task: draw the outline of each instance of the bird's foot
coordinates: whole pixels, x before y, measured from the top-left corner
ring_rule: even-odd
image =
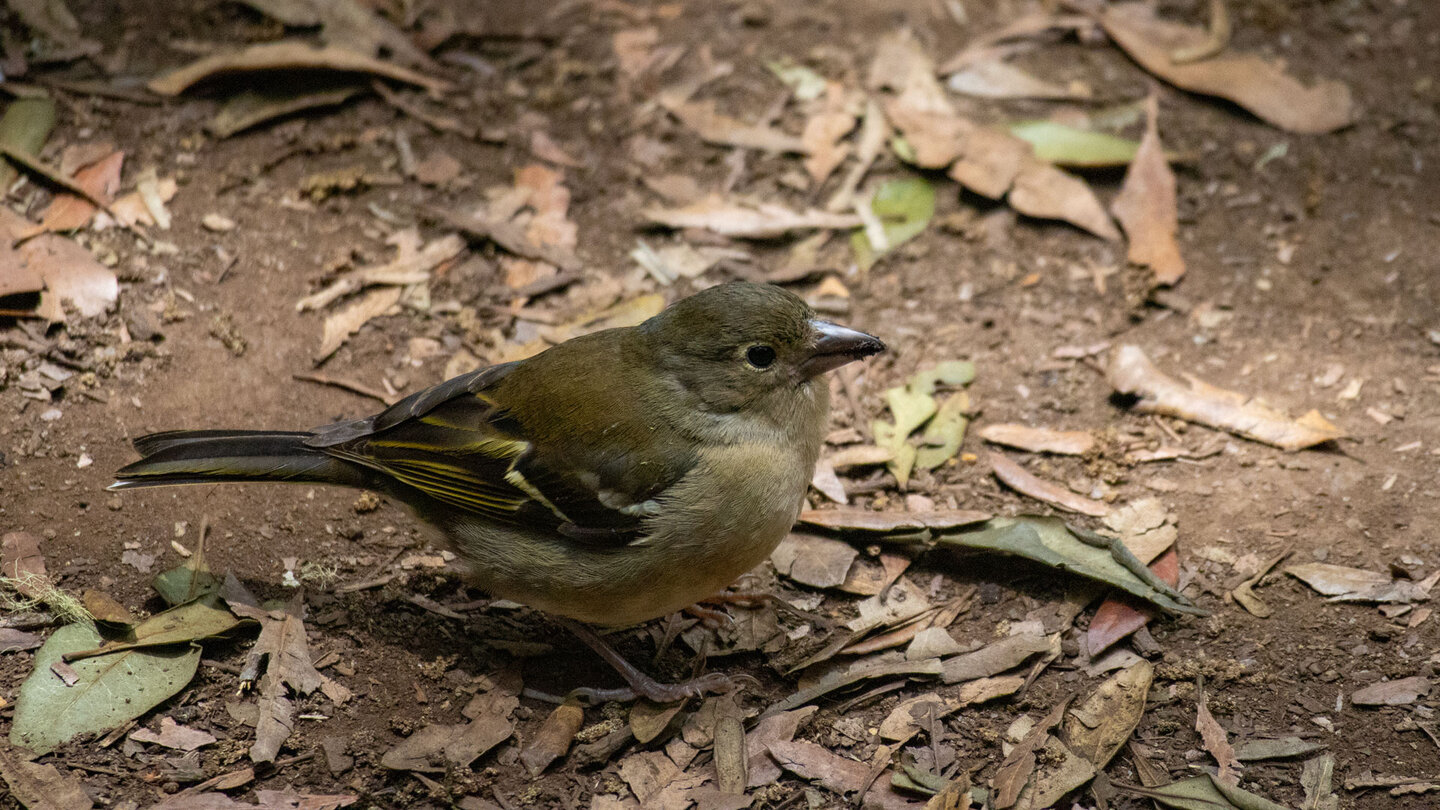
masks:
[[[560,619],[561,623],[598,654],[627,682],[629,688],[617,689],[601,689],[585,688],[574,690],[570,696],[593,702],[620,701],[642,698],[658,703],[673,703],[695,697],[734,691],[739,688],[738,681],[720,673],[710,673],[684,682],[672,684],[661,683],[640,670],[590,627],[572,620]]]
[[[686,608],[683,612],[696,618],[707,628],[713,630],[734,624],[734,618],[723,608],[708,607],[710,605],[726,605],[755,606],[775,599],[774,594],[762,592],[726,590],[706,598]]]

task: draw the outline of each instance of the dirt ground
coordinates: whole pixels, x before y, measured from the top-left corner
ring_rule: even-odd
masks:
[[[48,406],[0,384],[0,529],[34,532],[62,588],[104,590],[132,609],[159,610],[151,574],[180,563],[170,541],[192,547],[205,521],[212,568],[232,571],[262,597],[285,597],[286,557],[334,570],[306,586],[310,650],[356,697],[341,707],[311,696],[281,756],[292,759],[230,795],[267,789],[355,795],[372,807],[591,807],[593,796],[622,793],[614,762],[560,762],[531,779],[515,758],[552,707],[525,697],[515,738],[465,768],[419,778],[379,766],[381,754],[424,723],[455,722],[479,679],[518,665],[527,687],[553,693],[615,677],[539,613],[473,604],[484,596],[438,568],[398,569],[397,559],[429,548],[426,534],[398,503],[362,512],[355,491],[262,485],[104,492],[113,470],[135,459],[129,439],[159,429],[219,427],[301,428],[371,413],[379,402],[292,376],[312,371],[323,318],[294,308],[343,265],[377,264],[391,256],[384,237],[433,209],[461,211],[535,161],[530,133],[544,132],[579,165],[557,167],[571,192],[582,282],[531,303],[567,318],[585,306],[592,280],[610,278],[672,299],[736,274],[733,266],[663,288],[637,277],[631,249],[671,238],[646,229],[638,212],[657,201],[643,179],[676,173],[717,188],[732,170],[726,154],[644,105],[666,81],[630,82],[615,68],[614,32],[654,24],[662,44],[686,46],[677,71],[703,46],[736,69],[708,91],[727,112],[754,121],[784,93],[763,62],[786,55],[858,87],[879,33],[907,25],[939,57],[1022,11],[1021,3],[969,4],[964,28],[938,2],[682,3],[475,4],[482,26],[446,41],[446,74],[461,86],[442,110],[484,128],[484,140],[430,128],[372,95],[220,140],[203,134],[218,97],[202,94],[144,104],[61,89],[57,142],[107,138],[126,151],[126,180],[145,166],[178,180],[168,252],[154,256],[117,228],[84,239],[96,254],[114,253],[122,285],[117,313],[31,332],[87,364],[111,349],[90,385],[71,384]],[[1346,781],[1383,774],[1431,779],[1440,773],[1440,745],[1428,734],[1440,694],[1392,708],[1355,707],[1345,698],[1379,679],[1433,675],[1440,653],[1436,619],[1413,626],[1370,605],[1331,604],[1290,576],[1271,576],[1257,592],[1274,611],[1261,620],[1223,598],[1243,578],[1236,560],[1320,561],[1423,578],[1440,567],[1440,318],[1440,154],[1434,146],[1440,88],[1440,6],[1418,0],[1288,3],[1232,2],[1237,47],[1282,56],[1298,74],[1345,80],[1361,104],[1357,123],[1329,136],[1288,135],[1226,103],[1159,87],[1165,145],[1195,158],[1179,169],[1180,244],[1190,269],[1176,289],[1148,297],[1147,272],[1125,265],[1124,250],[1064,225],[1017,216],[937,176],[938,208],[932,227],[866,273],[837,267],[851,297],[835,319],[882,336],[892,348],[854,378],[859,414],[839,396],[832,426],[863,431],[884,411],[883,390],[938,360],[972,359],[975,427],[1004,421],[1177,441],[1220,451],[1200,459],[1125,466],[1111,456],[1031,460],[1034,473],[1121,502],[1158,496],[1178,521],[1183,590],[1213,615],[1156,619],[1136,647],[1158,670],[1135,740],[1176,779],[1214,767],[1195,729],[1195,680],[1202,675],[1212,712],[1235,740],[1300,735],[1333,752],[1341,808],[1434,808],[1437,794],[1391,796],[1385,788],[1342,789]],[[478,244],[433,285],[429,312],[408,309],[372,321],[322,366],[323,374],[406,393],[439,382],[457,350],[495,360],[516,328],[495,248]],[[1317,407],[1349,435],[1320,449],[1289,453],[1183,422],[1138,414],[1112,393],[1097,359],[1056,360],[1056,348],[1137,343],[1164,369],[1267,398],[1293,415]],[[237,3],[71,2],[83,30],[103,42],[104,75],[90,62],[32,67],[30,78],[93,78],[132,83],[191,60],[202,44],[273,39],[279,27]],[[949,630],[961,642],[993,640],[997,626],[1051,610],[1072,585],[1065,573],[989,557],[923,555],[905,576],[942,598],[977,586],[979,597]],[[252,634],[207,646],[197,679],[141,722],[166,714],[221,738],[198,757],[203,778],[244,764],[252,732],[227,712]],[[944,723],[943,758],[984,782],[1002,759],[999,740],[1012,721],[1098,683],[1064,655],[1019,696],[960,711]],[[966,460],[917,477],[903,494],[881,473],[853,499],[858,506],[927,504],[1015,515],[1044,509],[995,482],[973,429]],[[146,806],[191,783],[160,753],[77,740],[47,759],[72,767],[103,806]],[[903,697],[949,688],[915,680],[856,704],[831,694],[798,736],[865,762],[876,752],[875,727]],[[1115,101],[1143,96],[1148,79],[1117,50],[1067,41],[1033,53],[1026,64],[1062,77],[1086,76]],[[711,658],[710,668],[753,676],[741,703],[761,711],[797,688],[762,652]],[[1299,761],[1247,762],[1242,785],[1290,808],[1302,805]],[[786,183],[795,159],[753,153],[737,188],[759,197],[815,202]],[[428,186],[397,173],[396,131],[420,158],[443,151],[462,166],[446,186]],[[679,643],[653,663],[653,633],[624,631],[620,645],[659,676],[683,676],[693,655]],[[295,205],[306,176],[357,167],[393,177]],[[842,806],[845,800],[788,775],[753,807]],[[815,611],[843,618],[859,598],[760,575],[785,597],[825,596]],[[738,270],[761,276],[781,264],[794,240],[737,243],[758,259]],[[12,707],[34,653],[0,656],[0,696]],[[998,107],[1010,118],[1043,116],[1052,106],[1031,100]],[[1140,782],[1124,749],[1107,771],[1114,783]],[[354,766],[335,770],[319,746],[336,739]],[[1114,194],[1121,172],[1087,174],[1103,196]],[[121,345],[120,325],[135,334],[139,312],[156,335]],[[121,561],[126,547],[155,557],[151,573]],[[1183,19],[1203,20],[1202,3],[1163,3]],[[608,706],[586,710],[586,726],[625,714]],[[415,593],[464,615],[453,619],[408,599]],[[905,174],[894,158],[882,158],[874,176]],[[26,354],[11,347],[0,358],[18,374]],[[233,231],[206,229],[210,213],[234,220]],[[1149,806],[1122,792],[1108,806]],[[1088,809],[1098,802],[1084,789],[1073,800]]]

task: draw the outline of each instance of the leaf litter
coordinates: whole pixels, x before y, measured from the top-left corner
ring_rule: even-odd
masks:
[[[1128,242],[1127,258],[1131,263],[1151,267],[1156,284],[1175,285],[1187,269],[1176,239],[1178,228],[1178,206],[1176,198],[1176,181],[1160,143],[1158,127],[1159,108],[1157,95],[1153,91],[1146,101],[1146,125],[1143,138],[1127,171],[1120,193],[1111,204],[1111,211],[1124,229]]]

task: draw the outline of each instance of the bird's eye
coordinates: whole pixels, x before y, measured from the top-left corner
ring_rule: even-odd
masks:
[[[766,345],[754,345],[747,350],[745,355],[747,363],[755,369],[762,370],[769,368],[776,361],[777,357],[775,350],[771,347]]]

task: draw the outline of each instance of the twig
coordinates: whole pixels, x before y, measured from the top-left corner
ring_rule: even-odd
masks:
[[[371,82],[371,89],[388,104],[404,114],[417,120],[438,131],[458,134],[465,137],[478,139],[479,134],[478,130],[467,127],[454,117],[435,114],[421,108],[377,79]]]
[[[377,400],[388,406],[393,405],[399,401],[400,397],[392,396],[361,383],[333,377],[319,373],[294,373],[291,378],[301,381],[336,387],[350,392],[359,395]]]

